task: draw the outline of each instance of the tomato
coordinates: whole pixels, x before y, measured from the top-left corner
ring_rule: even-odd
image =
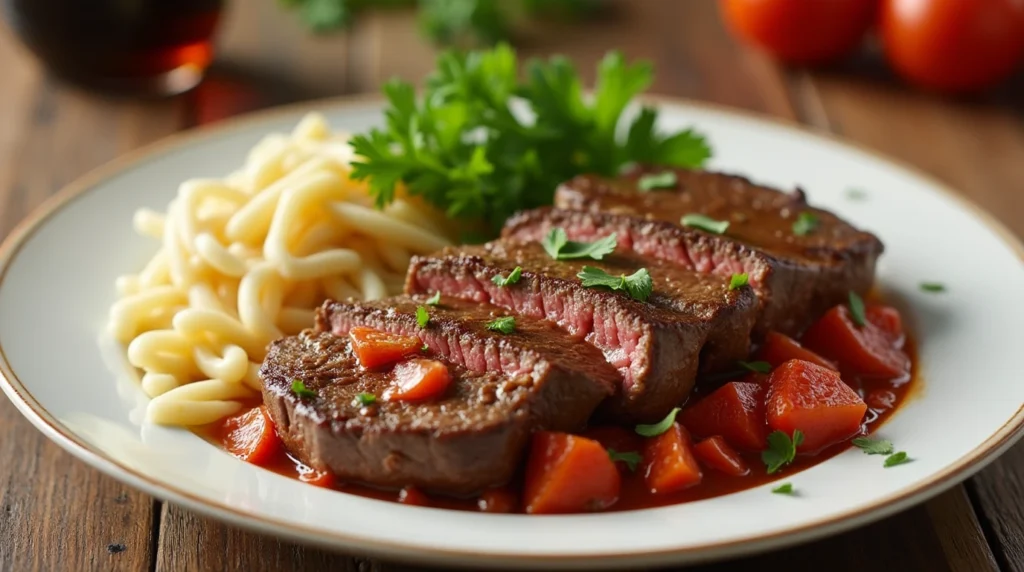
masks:
[[[884,0],[879,19],[880,33],[886,57],[892,67],[904,78],[925,88],[954,93],[978,90],[995,84],[1009,76],[1020,62],[1024,51],[1024,2],[1016,0]]]
[[[873,22],[879,0],[719,0],[719,8],[727,26],[739,38],[764,50],[785,61],[800,64],[820,64],[835,60],[853,51]]]
[[[417,337],[393,334],[365,327],[354,327],[349,332],[353,351],[362,366],[370,369],[394,363],[407,356],[415,354],[421,351],[422,343]]]
[[[765,388],[760,384],[744,382],[729,382],[685,409],[679,417],[685,427],[699,437],[721,436],[734,447],[745,450],[756,451],[764,450],[766,442],[764,399]]]
[[[394,369],[395,385],[385,391],[383,396],[386,401],[421,401],[435,398],[443,395],[451,381],[451,377],[447,366],[439,361],[421,358],[417,358],[398,364]]]
[[[574,513],[603,510],[618,501],[621,484],[620,474],[604,447],[597,441],[564,433],[542,431],[533,434],[527,466],[523,495],[526,513],[533,514]]]
[[[838,362],[843,371],[864,375],[891,378],[906,375],[910,370],[910,361],[907,355],[896,346],[888,333],[868,320],[862,327],[856,324],[848,307],[841,305],[832,308],[807,330],[803,341],[807,347],[823,356]]]
[[[803,347],[800,343],[785,335],[777,332],[769,332],[766,337],[758,353],[758,358],[769,363],[774,368],[792,359],[800,359],[833,369],[838,370],[837,366],[829,361],[808,349]]]
[[[750,469],[739,455],[719,436],[713,436],[693,446],[695,455],[705,465],[731,476],[743,476],[749,474]]]
[[[667,431],[647,441],[644,452],[644,472],[645,482],[652,494],[664,494],[678,491],[699,484],[702,479],[702,473],[693,453],[691,438],[687,430],[678,423],[674,423]]]
[[[265,406],[258,406],[243,413],[224,419],[221,426],[224,448],[234,456],[245,461],[258,465],[269,463],[282,445],[267,411]]]
[[[903,348],[906,338],[900,313],[894,308],[887,306],[876,304],[867,304],[865,311],[865,319],[883,331],[889,338],[894,346],[899,349]]]

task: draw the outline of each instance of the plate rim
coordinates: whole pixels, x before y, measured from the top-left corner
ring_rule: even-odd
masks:
[[[690,547],[590,555],[556,554],[534,555],[505,551],[477,552],[470,550],[416,546],[356,537],[348,534],[306,527],[231,506],[228,502],[203,499],[182,488],[147,476],[80,439],[42,406],[13,371],[0,342],[0,387],[22,415],[49,439],[94,469],[158,498],[183,505],[201,514],[255,531],[284,536],[302,543],[348,550],[392,560],[413,560],[464,566],[505,566],[610,567],[631,564],[653,565],[680,561],[697,562],[733,557],[806,542],[874,522],[944,492],[983,469],[1024,435],[1024,406],[969,453],[922,481],[837,515],[759,535]],[[177,132],[119,156],[83,174],[52,195],[17,223],[0,245],[0,287],[23,245],[53,216],[103,182],[164,153],[256,123],[310,111],[344,109],[384,102],[378,94],[361,94],[304,101],[248,113]],[[957,203],[989,228],[1024,262],[1024,242],[995,217],[945,183],[914,166],[837,135],[800,124],[793,120],[725,105],[665,95],[647,94],[641,98],[643,102],[734,116],[791,131],[869,155],[888,167],[908,173]]]

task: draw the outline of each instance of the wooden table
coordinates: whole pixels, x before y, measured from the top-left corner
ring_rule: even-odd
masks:
[[[834,133],[916,166],[950,184],[1003,221],[1015,234],[1024,235],[1024,77],[982,100],[955,102],[913,92],[891,80],[869,55],[839,70],[815,72],[785,69],[735,43],[723,32],[712,2],[646,0],[622,3],[609,18],[551,32],[540,26],[527,31],[519,45],[524,54],[568,53],[591,80],[594,62],[610,48],[622,48],[629,56],[653,59],[658,73],[653,92],[716,102],[800,122],[815,130]],[[144,102],[104,99],[55,83],[3,27],[0,33],[0,237],[40,202],[80,174],[129,150],[179,130],[257,108],[324,95],[375,91],[381,81],[394,74],[417,80],[432,66],[433,51],[417,36],[414,20],[405,12],[367,15],[350,34],[315,40],[268,1],[233,3],[220,34],[221,55],[207,82],[190,94],[173,100]],[[0,400],[0,570],[409,570],[413,568],[306,548],[229,527],[137,492],[77,461],[39,434],[6,400]],[[797,570],[1024,570],[1024,442],[970,480],[931,501],[876,524],[812,544],[705,568],[709,570],[764,570],[776,565]]]

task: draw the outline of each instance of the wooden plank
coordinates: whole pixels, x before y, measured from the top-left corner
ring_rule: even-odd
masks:
[[[967,486],[969,492],[976,505],[980,509],[982,522],[992,544],[997,547],[997,556],[1003,570],[1018,572],[1024,571],[1024,476],[1024,443],[1020,443],[1011,449],[970,481]]]
[[[926,507],[948,563],[952,572],[970,572],[999,569],[994,556],[989,547],[970,501],[963,487],[958,486],[927,503]]]

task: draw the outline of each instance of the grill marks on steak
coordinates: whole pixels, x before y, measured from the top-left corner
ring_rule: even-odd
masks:
[[[553,261],[538,244],[497,241],[486,245],[448,248],[432,258],[414,257],[408,276],[406,291],[425,294],[437,291],[449,296],[496,305],[535,319],[548,319],[560,325],[572,338],[594,344],[623,375],[623,390],[618,403],[609,405],[609,412],[620,418],[649,421],[659,418],[689,394],[701,360],[710,369],[746,357],[749,347],[749,333],[756,316],[757,299],[749,289],[729,291],[725,279],[700,275],[657,261],[612,255],[603,261]],[[646,303],[635,301],[623,293],[600,288],[584,288],[576,276],[583,266],[596,266],[611,274],[629,274],[645,266],[654,280],[654,291]],[[514,285],[499,288],[491,282],[494,275],[505,275],[518,265],[523,269],[521,279]]]

